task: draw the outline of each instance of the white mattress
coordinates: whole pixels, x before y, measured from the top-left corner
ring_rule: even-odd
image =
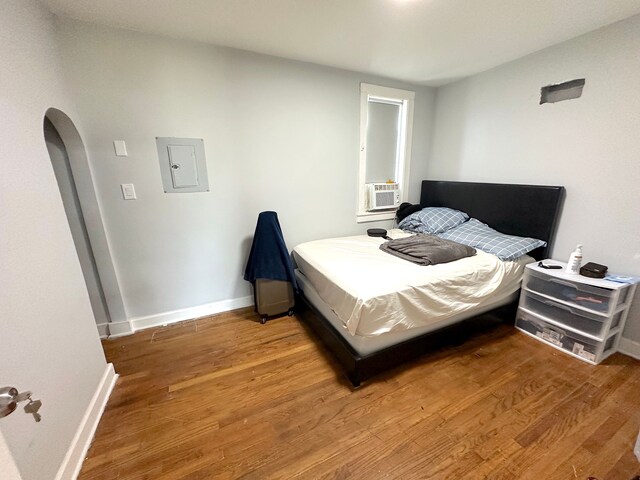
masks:
[[[316,308],[334,327],[349,344],[361,355],[367,355],[404,341],[447,326],[463,320],[472,316],[476,316],[493,309],[517,300],[519,292],[514,292],[511,296],[493,303],[489,303],[480,308],[447,317],[438,322],[429,324],[425,326],[404,330],[395,330],[382,335],[370,336],[351,335],[347,330],[343,322],[336,316],[334,311],[321,299],[311,284],[300,271],[295,271],[298,283],[305,296]]]
[[[386,240],[363,235],[351,237],[335,238],[302,243],[294,248],[293,253],[298,268],[304,276],[305,283],[311,286],[314,294],[331,310],[346,332],[352,336],[374,337],[391,332],[397,333],[414,329],[424,332],[431,326],[441,328],[450,319],[462,319],[509,302],[520,287],[525,265],[534,260],[527,256],[511,262],[500,261],[496,256],[479,251],[475,256],[444,264],[432,266],[420,266],[381,251],[378,246]],[[409,235],[399,230],[391,230],[390,237],[397,238]]]

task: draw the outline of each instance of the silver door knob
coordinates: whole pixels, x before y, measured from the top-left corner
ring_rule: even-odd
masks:
[[[17,404],[24,401],[29,402],[24,406],[25,413],[32,414],[36,422],[40,421],[41,417],[38,412],[42,405],[41,401],[32,399],[32,393],[29,391],[20,392],[14,387],[0,387],[0,418],[6,417],[17,409]]]
[[[13,387],[2,387],[0,390],[0,419],[12,413],[16,409],[17,405],[16,398],[19,393],[17,389]]]

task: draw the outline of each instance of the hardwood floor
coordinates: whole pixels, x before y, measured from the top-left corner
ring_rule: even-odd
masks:
[[[80,475],[79,479],[207,479],[326,478],[349,479],[571,479],[628,480],[640,473],[640,464],[631,451],[640,426],[640,362],[616,353],[600,366],[591,366],[547,347],[504,324],[459,346],[442,349],[374,379],[354,392],[330,357],[295,317],[283,317],[262,326],[250,308],[146,331],[103,343],[108,361],[113,362],[120,376]]]

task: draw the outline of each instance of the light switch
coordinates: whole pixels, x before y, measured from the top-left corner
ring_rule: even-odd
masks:
[[[137,199],[134,186],[133,184],[121,184],[122,193],[125,200],[133,200]]]
[[[113,142],[116,156],[124,156],[124,157],[128,156],[126,145],[125,141],[121,140],[114,140]]]

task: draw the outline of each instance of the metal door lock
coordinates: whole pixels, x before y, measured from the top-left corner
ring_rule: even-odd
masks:
[[[17,409],[17,404],[24,401],[28,402],[24,407],[24,412],[33,415],[36,422],[40,422],[41,416],[37,413],[41,407],[42,403],[40,400],[34,400],[31,398],[32,394],[29,390],[21,393],[14,387],[0,387],[0,418],[6,417]]]

